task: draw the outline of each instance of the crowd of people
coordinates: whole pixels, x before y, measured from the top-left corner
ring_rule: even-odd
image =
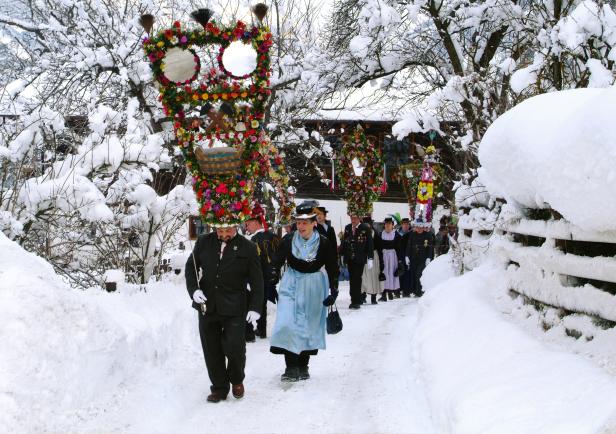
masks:
[[[284,356],[285,368],[280,381],[287,382],[306,380],[310,377],[308,366],[310,358],[325,348],[327,308],[335,303],[338,293],[338,283],[348,270],[351,303],[349,309],[358,309],[367,302],[368,294],[372,305],[402,297],[422,296],[420,277],[425,267],[437,254],[447,253],[449,237],[455,237],[455,224],[442,224],[438,234],[433,234],[431,222],[403,220],[396,222],[391,216],[383,220],[383,230],[368,217],[350,216],[352,222],[345,227],[338,243],[335,231],[327,217],[327,209],[315,201],[305,201],[296,208],[293,225],[285,226],[285,235],[279,236],[268,230],[262,209],[256,209],[244,226],[245,236],[240,235],[236,226],[223,226],[208,234],[201,235],[186,263],[185,272],[187,289],[199,318],[198,325],[204,357],[211,385],[207,401],[216,403],[226,399],[230,391],[237,400],[244,396],[244,371],[246,360],[246,343],[267,338],[267,301],[277,303],[276,319],[270,339],[270,352]]]
[[[378,231],[378,225],[369,217],[350,216],[352,222],[346,226],[341,236],[341,243],[339,248],[340,264],[348,270],[351,300],[350,309],[358,309],[367,302],[368,294],[372,305],[403,297],[420,297],[423,293],[420,280],[425,266],[437,255],[448,253],[450,237],[457,238],[457,228],[454,221],[446,222],[447,216],[442,220],[439,232],[435,234],[432,228],[432,223],[418,220],[412,222],[408,217],[396,222],[393,216],[385,218],[382,223],[383,229]]]

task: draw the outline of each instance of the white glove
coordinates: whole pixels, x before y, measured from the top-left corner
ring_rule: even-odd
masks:
[[[367,264],[367,269],[369,270],[373,268],[373,259],[368,259]]]
[[[250,311],[247,313],[246,322],[252,323],[254,329],[257,325],[257,320],[259,320],[261,316],[260,314],[254,311]]]
[[[407,267],[410,266],[410,260],[408,256],[405,257],[405,262]]]
[[[427,267],[431,261],[430,258],[427,258],[425,264]]]
[[[193,299],[196,303],[200,304],[205,303],[207,299],[204,294],[202,290],[198,289],[193,294]]]

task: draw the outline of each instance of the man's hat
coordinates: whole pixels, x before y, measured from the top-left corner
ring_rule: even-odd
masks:
[[[383,221],[383,223],[390,223],[394,224],[394,219],[391,217],[386,217]]]
[[[316,208],[322,213],[325,215],[329,212],[328,211],[325,207],[321,206],[317,206]]]
[[[412,225],[413,227],[430,228],[432,225],[430,221],[426,222],[421,214],[413,221]]]
[[[255,220],[259,221],[264,228],[267,229],[267,224],[265,218],[265,211],[263,207],[258,203],[255,203],[252,209],[250,217],[246,220]]]
[[[316,215],[316,209],[319,205],[318,201],[314,200],[307,200],[296,206],[294,218],[297,219],[305,219],[314,218]]]

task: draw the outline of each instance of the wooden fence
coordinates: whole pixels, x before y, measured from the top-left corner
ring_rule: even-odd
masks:
[[[525,218],[505,218],[487,209],[475,208],[466,212],[459,222],[459,243],[465,269],[472,269],[483,255],[489,253],[503,259],[507,268],[506,274],[512,295],[521,296],[539,309],[550,307],[557,309],[560,316],[579,314],[588,316],[595,324],[605,328],[616,326],[616,231],[606,232],[589,232],[572,225],[557,214],[548,210],[527,210]]]

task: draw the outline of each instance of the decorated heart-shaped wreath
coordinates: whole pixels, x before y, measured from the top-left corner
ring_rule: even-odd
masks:
[[[280,155],[270,140],[264,125],[266,100],[270,95],[270,49],[272,45],[272,36],[266,26],[248,26],[240,21],[230,26],[222,26],[209,19],[211,12],[203,9],[193,13],[193,17],[203,25],[199,28],[187,29],[178,22],[143,39],[143,47],[158,85],[164,113],[172,119],[177,144],[184,156],[187,167],[193,178],[193,185],[200,207],[200,213],[204,223],[214,226],[229,226],[236,225],[248,219],[257,203],[255,194],[260,182],[270,182],[274,188],[279,204],[279,218],[286,221],[292,212],[292,202],[288,197],[288,178]],[[228,70],[223,60],[225,52],[234,44],[241,44],[255,51],[254,69],[244,74],[235,74]],[[214,66],[204,70],[203,51],[219,45]]]
[[[346,201],[349,215],[356,215],[362,217],[372,214],[373,202],[377,200],[381,194],[385,193],[387,186],[384,176],[384,166],[381,152],[376,145],[368,140],[362,128],[358,126],[354,131],[352,135],[343,137],[343,146],[337,160],[337,170],[339,175],[341,187]],[[359,166],[363,168],[361,175],[356,175],[355,170]]]

